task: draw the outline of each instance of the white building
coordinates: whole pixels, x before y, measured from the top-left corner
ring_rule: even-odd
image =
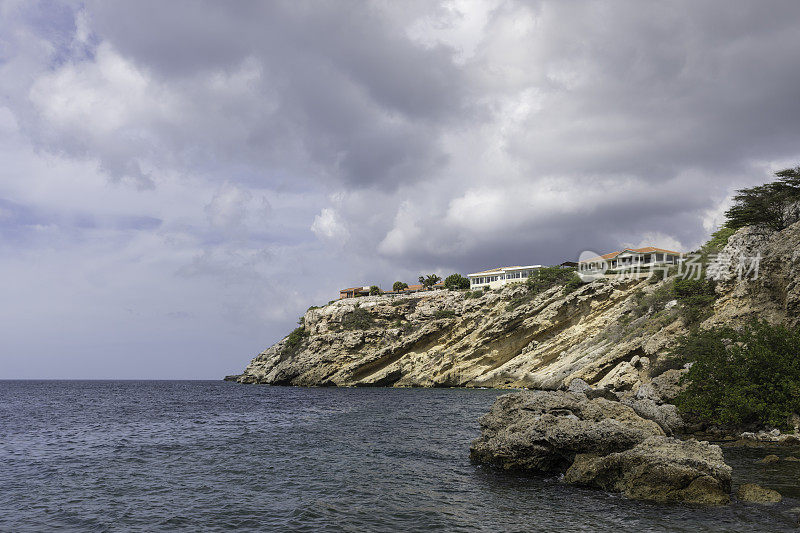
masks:
[[[588,271],[621,271],[641,269],[649,269],[653,267],[678,264],[682,259],[682,253],[654,247],[647,247],[636,249],[626,249],[596,257],[591,259],[580,261],[579,271],[583,272]]]
[[[541,268],[543,265],[530,265],[526,266],[521,266],[501,267],[467,275],[470,281],[471,289],[487,287],[493,289],[498,288],[510,283],[521,282],[525,282],[530,275],[537,269]]]

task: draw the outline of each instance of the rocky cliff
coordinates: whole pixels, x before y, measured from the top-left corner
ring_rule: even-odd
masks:
[[[642,385],[674,386],[675,369],[664,374],[666,357],[677,337],[687,332],[677,302],[662,298],[670,279],[656,283],[645,280],[597,280],[567,295],[560,286],[535,294],[522,284],[480,294],[442,290],[401,295],[390,295],[345,299],[305,312],[300,330],[257,355],[237,380],[244,383],[351,386],[446,386],[563,389],[578,377],[589,384],[633,396]],[[800,314],[800,222],[780,232],[745,227],[733,235],[713,267],[721,279],[713,312],[705,323],[733,323],[752,317],[797,324]],[[738,278],[743,267],[752,275],[752,265],[739,266],[740,258],[760,255],[757,280]]]

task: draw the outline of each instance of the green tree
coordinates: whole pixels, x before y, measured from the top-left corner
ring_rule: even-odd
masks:
[[[392,287],[393,291],[397,292],[402,290],[408,288],[408,284],[404,282],[399,281],[395,281]]]
[[[470,282],[468,278],[464,277],[457,273],[455,273],[446,277],[444,281],[444,287],[450,290],[469,289],[470,287]]]
[[[681,340],[673,354],[693,364],[684,379],[689,385],[675,400],[681,411],[695,415],[712,422],[732,425],[755,424],[787,428],[789,414],[800,412],[800,345],[800,329],[774,326],[762,321],[754,321],[739,330],[723,327],[694,331]]]
[[[381,289],[377,286],[373,285],[374,286],[370,286],[369,293],[371,295],[378,295],[382,294],[382,293]]]
[[[418,281],[424,288],[429,289],[436,285],[442,279],[438,275],[434,274],[430,274],[426,276],[419,276]]]
[[[757,225],[765,225],[776,230],[784,229],[789,224],[786,215],[786,208],[789,204],[800,200],[800,167],[795,167],[782,170],[775,173],[776,181],[762,185],[738,190],[733,199],[733,204],[725,213],[727,219],[726,226],[735,230],[744,226]]]

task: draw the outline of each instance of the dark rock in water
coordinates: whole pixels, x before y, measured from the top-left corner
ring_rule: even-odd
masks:
[[[664,431],[656,422],[643,418],[631,406],[601,398],[590,399],[585,394],[560,391],[527,391],[499,397],[489,412],[480,419],[483,434],[472,443],[470,457],[474,461],[500,467],[544,474],[565,473],[566,481],[623,493],[632,498],[660,501],[681,501],[718,504],[727,503],[730,490],[731,470],[724,462],[720,448],[704,442],[679,440],[666,437]]]
[[[470,456],[475,461],[494,465],[507,469],[518,469],[547,473],[560,473],[566,471],[576,455],[583,453],[606,454],[631,448],[651,436],[665,434],[656,423],[641,418],[628,406],[601,398],[590,400],[584,395],[560,391],[528,391],[500,396],[489,411],[480,420],[483,432],[481,437],[472,443]]]
[[[234,382],[238,381],[241,376],[241,374],[237,375],[229,375],[225,376],[223,380],[225,381],[229,381]]]
[[[729,500],[732,468],[725,464],[720,447],[693,440],[683,441],[674,438],[658,436],[649,438],[631,449],[601,457],[594,455],[580,455],[566,472],[565,481],[622,493],[631,498],[663,502],[683,502],[709,504],[727,504]]]
[[[776,455],[772,454],[766,456],[762,459],[756,462],[760,464],[768,464],[777,462],[781,459]]]
[[[739,499],[746,502],[767,504],[768,503],[778,503],[782,500],[782,496],[777,491],[759,486],[755,484],[744,484],[739,487],[737,494]]]

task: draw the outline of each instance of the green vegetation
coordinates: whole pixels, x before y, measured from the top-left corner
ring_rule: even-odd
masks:
[[[482,295],[482,291],[478,290],[474,291],[467,291],[465,294],[465,298],[468,299],[474,298],[478,298]]]
[[[392,286],[392,290],[396,292],[398,292],[404,289],[408,289],[408,284],[404,282],[399,281],[395,281]]]
[[[715,281],[706,279],[676,279],[673,283],[672,289],[675,297],[679,302],[681,315],[687,325],[694,325],[711,313],[711,307],[716,298],[715,287]]]
[[[667,303],[675,299],[674,289],[672,284],[666,284],[656,289],[651,294],[646,294],[643,290],[639,289],[634,295],[635,300],[637,304],[635,308],[631,311],[631,318],[635,319],[645,315],[652,311],[656,313],[664,310]]]
[[[455,311],[451,310],[437,310],[434,314],[434,318],[438,319],[455,317]]]
[[[581,286],[582,282],[574,268],[565,268],[557,266],[538,268],[527,280],[527,286],[530,292],[537,294],[545,291],[555,286],[560,285],[564,285],[564,295],[572,292]]]
[[[583,283],[575,270],[576,269],[553,266],[538,269],[528,278],[526,284],[528,292],[513,299],[506,305],[506,310],[510,311],[518,307],[531,301],[534,297],[543,292],[556,286],[563,286],[562,294],[568,294],[578,289]]]
[[[426,276],[419,276],[418,280],[420,284],[422,284],[423,288],[431,288],[438,283],[442,279],[438,275],[434,274],[430,274]]]
[[[377,286],[373,285],[374,286],[370,286],[369,291],[369,295],[378,295],[382,294],[382,293],[381,289]]]
[[[362,308],[358,307],[353,311],[347,314],[343,317],[341,323],[344,330],[363,330],[371,328],[375,323],[374,316],[370,312]]]
[[[789,329],[783,326],[773,326],[761,321],[755,321],[740,330],[725,327],[693,332],[681,340],[675,351],[676,356],[694,363],[684,379],[689,382],[688,388],[676,398],[676,403],[681,411],[693,414],[711,422],[729,425],[754,424],[788,428],[787,417],[800,410],[800,329]]]
[[[703,255],[703,262],[705,265],[707,255],[719,253],[726,245],[731,235],[735,234],[736,229],[727,225],[723,225],[722,227],[711,235],[711,239],[703,245],[699,251],[699,253]]]
[[[302,325],[292,331],[287,338],[284,347],[284,352],[294,352],[302,343],[309,334]]]
[[[468,278],[464,277],[457,273],[455,273],[446,277],[444,281],[444,287],[450,290],[470,289],[470,282]]]
[[[775,173],[776,181],[762,185],[738,190],[733,199],[734,205],[724,213],[727,219],[726,226],[734,230],[745,226],[756,225],[765,225],[775,230],[781,230],[787,227],[786,207],[794,202],[800,201],[800,166],[779,171]]]

